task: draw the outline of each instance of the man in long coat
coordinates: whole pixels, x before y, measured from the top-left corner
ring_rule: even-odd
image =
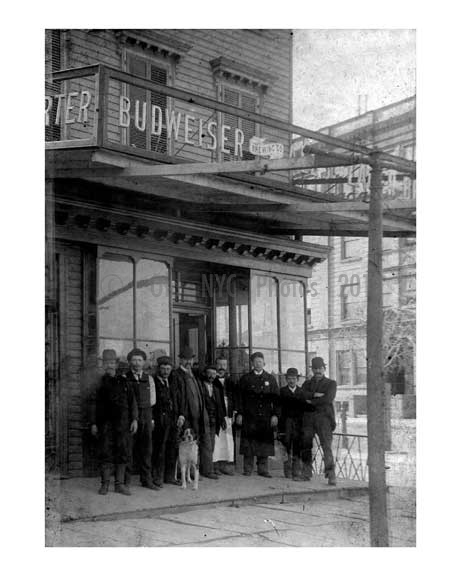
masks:
[[[156,390],[156,402],[152,409],[152,418],[154,422],[152,457],[152,471],[153,481],[158,487],[162,487],[164,482],[168,484],[178,484],[175,478],[176,472],[177,446],[177,426],[179,403],[176,385],[171,376],[173,363],[171,357],[163,356],[157,359],[157,372],[154,378]]]
[[[96,400],[92,417],[91,433],[98,438],[99,457],[101,468],[101,486],[98,493],[102,495],[108,494],[112,465],[115,469],[115,492],[130,496],[129,488],[125,484],[126,465],[130,462],[131,435],[136,433],[137,429],[138,409],[133,389],[123,376],[116,373],[117,363],[117,356],[115,350],[105,349],[102,355],[103,367],[105,372],[96,391]]]
[[[325,475],[329,485],[336,485],[335,464],[332,449],[333,432],[336,426],[334,407],[333,403],[336,395],[336,382],[325,376],[326,365],[321,357],[314,357],[312,363],[313,377],[304,382],[302,388],[306,401],[314,407],[316,411],[304,413],[303,427],[302,456],[305,480],[310,480],[312,473],[312,448],[314,435],[317,434],[323,451]]]
[[[213,473],[212,466],[212,454],[209,433],[209,421],[202,388],[192,371],[192,360],[195,356],[193,351],[189,346],[185,346],[181,351],[179,355],[179,367],[171,373],[178,392],[179,406],[178,427],[182,429],[187,428],[191,428],[194,432],[198,440],[199,450],[200,472],[202,476],[213,479],[218,479],[217,475]]]
[[[252,371],[242,376],[239,383],[239,404],[237,412],[236,423],[242,426],[241,433],[240,453],[244,455],[244,475],[248,476],[252,473],[255,456],[257,463],[257,471],[260,476],[271,478],[268,468],[268,457],[274,455],[274,432],[277,426],[280,413],[279,398],[279,388],[274,376],[264,370],[264,355],[260,352],[256,352],[251,355]]]

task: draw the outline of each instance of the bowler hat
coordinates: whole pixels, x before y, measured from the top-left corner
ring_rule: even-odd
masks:
[[[134,348],[128,353],[127,358],[128,362],[130,362],[132,357],[135,356],[141,356],[145,362],[147,358],[147,357],[145,352],[142,350],[138,348]]]
[[[157,364],[158,366],[167,365],[173,366],[173,362],[170,356],[160,356],[157,360]]]
[[[184,348],[182,348],[179,354],[179,358],[187,359],[191,359],[196,356],[195,355],[194,352],[190,346],[184,346]]]
[[[313,357],[311,363],[312,369],[324,367],[325,368],[326,366],[322,357]]]
[[[297,377],[299,376],[298,370],[295,368],[288,368],[286,373],[286,377],[292,376]]]
[[[102,353],[102,360],[105,361],[117,360],[117,355],[115,350],[113,349],[104,349]]]
[[[254,352],[250,357],[250,361],[252,361],[253,362],[256,358],[260,358],[264,360],[264,356],[263,353],[258,351],[259,352]]]
[[[217,369],[216,365],[212,364],[209,364],[205,366],[205,370],[203,371],[210,370],[208,369],[213,370],[217,370]]]

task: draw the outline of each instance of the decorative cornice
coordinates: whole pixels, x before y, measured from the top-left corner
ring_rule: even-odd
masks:
[[[138,46],[145,50],[149,50],[156,54],[166,58],[171,58],[178,60],[186,54],[190,50],[192,46],[173,37],[155,30],[127,30],[117,30],[116,34],[119,39],[127,44]]]
[[[119,235],[150,239],[159,242],[207,251],[221,251],[226,254],[250,257],[258,260],[310,267],[326,259],[329,249],[325,246],[239,231],[239,238],[235,236],[236,230],[212,226],[173,217],[141,213],[136,210],[109,208],[103,208],[90,203],[57,199],[55,222],[58,227],[77,227],[100,232],[115,232]]]
[[[210,65],[215,76],[224,78],[254,88],[266,91],[270,85],[273,85],[277,79],[277,76],[266,72],[238,61],[232,58],[221,56],[210,61]]]

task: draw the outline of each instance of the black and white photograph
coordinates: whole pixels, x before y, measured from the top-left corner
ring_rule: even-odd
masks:
[[[416,30],[403,28],[358,29],[222,28],[47,28],[42,32],[45,46],[44,119],[45,151],[45,547],[416,547]]]

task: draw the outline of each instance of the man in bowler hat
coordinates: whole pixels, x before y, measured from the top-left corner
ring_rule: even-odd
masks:
[[[179,367],[173,371],[173,378],[178,391],[179,403],[178,427],[183,428],[191,428],[194,432],[198,440],[199,446],[199,450],[200,472],[202,476],[213,479],[218,479],[217,475],[213,473],[212,466],[212,455],[209,433],[209,420],[202,388],[200,384],[197,380],[192,370],[192,361],[195,356],[193,350],[189,346],[185,346],[180,352],[179,357]]]
[[[101,486],[98,494],[107,495],[109,486],[112,466],[113,464],[115,469],[115,492],[130,496],[129,488],[124,485],[126,468],[130,460],[130,450],[131,446],[130,435],[136,433],[138,413],[136,401],[132,387],[123,376],[116,373],[117,367],[117,356],[115,350],[105,349],[102,355],[104,374],[96,391],[96,400],[95,411],[92,417],[91,433],[98,438],[99,455],[101,467]]]
[[[264,355],[260,352],[255,352],[250,357],[252,368],[251,372],[242,376],[239,383],[239,405],[237,410],[236,425],[242,426],[241,433],[240,453],[244,455],[244,475],[250,476],[253,469],[255,456],[257,463],[257,471],[260,476],[271,478],[268,468],[268,457],[274,455],[274,432],[277,427],[280,413],[278,385],[273,375],[264,370]]]
[[[336,382],[325,376],[326,367],[322,357],[313,357],[311,364],[313,376],[302,384],[305,401],[316,409],[312,412],[305,412],[303,422],[303,436],[302,459],[305,479],[310,480],[312,476],[312,450],[314,434],[318,436],[323,453],[325,474],[329,485],[336,485],[335,463],[332,451],[332,444],[333,432],[336,426],[334,406],[334,401],[336,393]]]
[[[126,380],[133,388],[137,403],[139,415],[138,422],[138,430],[135,439],[134,453],[136,457],[139,467],[141,485],[146,488],[153,490],[159,490],[152,480],[151,463],[152,455],[152,431],[153,427],[152,412],[152,407],[156,402],[155,384],[152,376],[147,373],[143,370],[146,359],[146,355],[144,351],[138,348],[134,348],[127,356],[130,368],[125,376]]]
[[[301,446],[303,430],[303,420],[304,412],[308,410],[312,411],[316,409],[311,404],[306,402],[305,396],[300,386],[297,385],[299,375],[297,368],[288,368],[286,375],[287,385],[280,389],[280,395],[281,415],[279,425],[279,437],[287,452],[287,459],[284,463],[284,471],[285,477],[295,480],[302,480],[301,463]]]
[[[171,358],[167,356],[162,356],[157,359],[157,372],[154,378],[156,390],[156,403],[152,408],[152,417],[155,423],[153,434],[152,467],[153,483],[161,488],[164,482],[168,484],[178,484],[175,478],[177,453],[177,425],[179,405],[178,393],[176,384],[171,377],[173,363]]]

